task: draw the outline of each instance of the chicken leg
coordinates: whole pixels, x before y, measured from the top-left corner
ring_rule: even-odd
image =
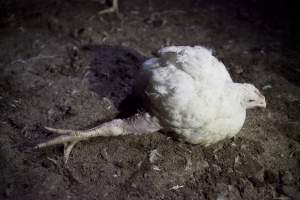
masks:
[[[59,134],[60,135],[46,142],[38,144],[35,148],[42,148],[59,144],[64,144],[64,162],[67,163],[71,152],[74,146],[79,142],[84,140],[88,140],[90,138],[101,136],[107,137],[108,136],[116,136],[134,134],[136,135],[141,134],[152,133],[157,131],[161,129],[158,121],[156,117],[152,117],[147,113],[140,113],[126,119],[116,119],[109,122],[104,123],[94,128],[80,131],[80,130],[55,129],[53,128],[45,127],[45,129],[51,132]]]
[[[118,0],[112,0],[112,5],[111,7],[98,12],[99,15],[101,15],[109,13],[116,13],[118,16],[119,14]]]

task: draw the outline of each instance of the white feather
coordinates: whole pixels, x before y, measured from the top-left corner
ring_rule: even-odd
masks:
[[[244,122],[246,114],[245,108],[241,105],[239,85],[233,82],[223,63],[219,61],[213,56],[211,51],[201,46],[189,47],[181,46],[177,47],[173,46],[164,48],[159,51],[159,57],[150,59],[144,63],[144,70],[149,74],[149,81],[146,90],[146,95],[149,100],[151,113],[159,119],[160,123],[165,130],[174,132],[182,136],[190,143],[200,143],[206,145],[214,143],[225,138],[234,136],[241,128]]]

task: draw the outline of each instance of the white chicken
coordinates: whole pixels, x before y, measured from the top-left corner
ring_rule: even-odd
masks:
[[[229,137],[234,137],[240,130],[244,123],[246,115],[246,109],[257,107],[266,107],[265,97],[251,84],[234,83],[226,69],[223,63],[219,61],[213,56],[211,51],[201,46],[173,46],[162,48],[158,53],[158,57],[149,59],[144,63],[141,75],[144,87],[141,92],[145,100],[145,112],[137,114],[127,119],[116,119],[91,129],[82,131],[47,128],[46,129],[61,135],[47,142],[38,144],[37,148],[45,147],[58,144],[65,144],[64,159],[66,163],[70,153],[75,144],[80,141],[99,136],[115,136],[133,134],[139,135],[159,131],[170,131],[175,133],[181,137],[186,141],[193,144],[201,144],[207,146]]]

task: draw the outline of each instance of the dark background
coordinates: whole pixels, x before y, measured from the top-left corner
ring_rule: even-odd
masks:
[[[199,0],[174,1],[168,0],[120,0],[120,16],[113,14],[98,16],[96,12],[109,6],[110,2],[91,0],[9,0],[0,0],[0,171],[0,199],[277,199],[299,199],[300,120],[299,15],[299,8],[294,1],[248,0],[243,1]],[[223,62],[236,82],[250,82],[261,90],[267,101],[267,110],[250,110],[243,128],[236,138],[224,140],[207,148],[197,145],[186,144],[161,133],[147,135],[110,138],[99,138],[77,144],[72,152],[68,165],[63,164],[61,146],[38,150],[32,150],[34,145],[53,136],[42,128],[46,126],[77,129],[89,128],[120,115],[128,114],[137,103],[129,98],[141,64],[147,58],[153,56],[155,50],[167,45],[202,45],[212,49],[215,56]],[[154,149],[161,155],[156,161],[150,162],[149,158]]]

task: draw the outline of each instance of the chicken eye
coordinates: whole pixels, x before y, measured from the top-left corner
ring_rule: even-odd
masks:
[[[247,102],[254,102],[256,100],[250,100]]]

